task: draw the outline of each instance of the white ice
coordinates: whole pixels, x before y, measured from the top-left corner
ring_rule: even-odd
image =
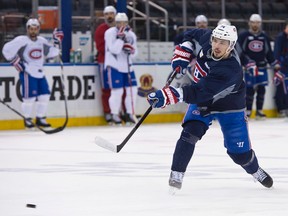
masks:
[[[141,126],[120,153],[113,153],[94,144],[94,137],[99,136],[116,144],[120,144],[127,134],[131,131],[132,127],[92,127],[68,128],[58,134],[46,135],[40,131],[34,132],[21,130],[0,132],[0,216],[183,216],[193,215],[198,216],[288,216],[288,121],[281,119],[270,119],[265,121],[250,120],[249,124],[251,140],[260,164],[274,178],[274,186],[270,189],[265,188],[231,160],[226,153],[221,132],[219,125],[215,122],[206,135],[198,144],[185,176],[182,189],[173,196],[168,193],[168,179],[173,151],[181,130],[180,124],[145,124]],[[26,208],[27,203],[36,204],[37,208]]]

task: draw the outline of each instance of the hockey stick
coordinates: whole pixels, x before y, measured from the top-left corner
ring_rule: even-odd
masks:
[[[151,104],[150,106],[146,111],[141,118],[136,124],[131,131],[126,137],[119,145],[115,145],[104,139],[100,137],[96,137],[95,139],[95,143],[99,146],[109,150],[116,153],[119,153],[136,131],[149,114],[152,111],[153,107]],[[176,68],[170,76],[166,83],[165,87],[168,87],[171,83],[175,77],[177,73]]]
[[[65,93],[64,76],[64,66],[62,58],[62,44],[60,41],[60,52],[59,57],[61,69],[61,77],[62,91],[64,99],[65,109],[65,120],[64,124],[60,127],[58,127],[62,129],[60,131],[64,130],[68,122],[68,112],[67,99]]]
[[[131,74],[129,61],[130,53],[127,53],[127,60],[128,72],[128,76],[129,86],[131,98],[132,113],[134,116],[135,112],[135,108],[133,100],[133,94],[132,83]],[[127,110],[126,111],[127,113]]]
[[[31,123],[34,127],[38,128],[38,129],[46,134],[51,134],[59,132],[63,130],[63,128],[62,127],[56,128],[52,130],[46,130],[34,123],[30,120],[26,118],[19,112],[13,108],[9,105],[5,103],[1,98],[0,101],[3,104],[15,113],[24,119],[25,120],[30,122],[28,123]]]

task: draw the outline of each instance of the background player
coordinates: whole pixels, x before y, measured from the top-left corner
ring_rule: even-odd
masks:
[[[4,57],[14,65],[19,74],[22,87],[22,101],[21,107],[23,114],[25,117],[24,124],[26,128],[33,128],[33,124],[31,124],[33,107],[34,103],[36,103],[36,125],[43,127],[50,127],[50,124],[46,120],[46,113],[50,95],[49,87],[43,69],[43,65],[45,62],[45,58],[51,58],[56,57],[60,54],[60,50],[52,45],[43,37],[39,36],[40,24],[37,19],[31,18],[26,22],[27,35],[19,36],[4,45],[2,52]],[[64,36],[62,30],[55,29],[53,33],[54,44],[55,46],[60,44]]]
[[[105,68],[107,71],[109,79],[109,83],[111,90],[111,95],[109,99],[109,105],[111,110],[112,116],[112,122],[117,125],[123,124],[119,115],[121,107],[122,102],[122,96],[125,88],[126,92],[125,103],[126,111],[128,115],[125,120],[126,120],[126,124],[134,123],[138,120],[135,115],[135,109],[137,93],[137,82],[134,71],[131,67],[132,63],[132,59],[137,55],[137,39],[135,34],[128,25],[128,16],[124,13],[118,13],[115,17],[116,26],[109,29],[105,32]]]
[[[94,39],[96,44],[97,54],[97,59],[102,91],[102,103],[104,115],[104,117],[107,123],[110,123],[112,119],[111,112],[109,105],[110,89],[108,82],[107,71],[104,70],[105,47],[105,42],[104,35],[105,33],[110,27],[115,26],[115,21],[116,9],[112,6],[106,6],[103,11],[105,22],[101,24],[96,28],[95,33]]]
[[[263,32],[261,28],[262,20],[261,16],[258,14],[251,14],[249,21],[249,30],[242,32],[239,36],[237,49],[239,53],[243,67],[245,68],[246,93],[247,115],[250,118],[255,93],[256,91],[256,118],[259,119],[267,117],[262,111],[263,106],[264,102],[265,92],[265,88],[268,84],[267,62],[276,70],[280,70],[280,66],[277,61],[274,57],[270,44],[270,40],[266,33]]]

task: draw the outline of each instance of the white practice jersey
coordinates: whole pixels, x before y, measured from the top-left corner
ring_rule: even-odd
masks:
[[[117,27],[110,27],[105,33],[105,64],[104,62],[105,67],[110,66],[116,69],[120,72],[124,73],[128,73],[128,69],[127,54],[123,50],[124,41],[120,39],[117,39],[117,34],[118,30]],[[137,39],[135,34],[133,31],[129,30],[129,31],[125,33],[127,42],[131,44],[134,47],[135,51],[132,55],[131,53],[129,59],[129,63],[131,66],[132,62],[132,58],[134,58],[137,54],[138,53],[137,48]]]
[[[17,54],[21,59],[25,67],[25,71],[33,77],[40,78],[44,77],[43,68],[44,63],[46,58],[51,58],[55,57],[59,55],[59,49],[48,43],[48,42],[45,38],[41,36],[37,36],[37,40],[33,41],[27,36],[19,36],[8,42],[4,46],[2,52],[4,57],[10,62]]]

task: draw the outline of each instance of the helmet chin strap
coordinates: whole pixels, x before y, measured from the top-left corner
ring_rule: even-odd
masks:
[[[211,58],[215,61],[219,61],[223,59],[225,55],[230,53],[232,49],[231,50],[231,45],[229,45],[229,46],[226,50],[224,54],[219,58],[216,58],[212,55],[214,54],[213,50],[212,53]]]

